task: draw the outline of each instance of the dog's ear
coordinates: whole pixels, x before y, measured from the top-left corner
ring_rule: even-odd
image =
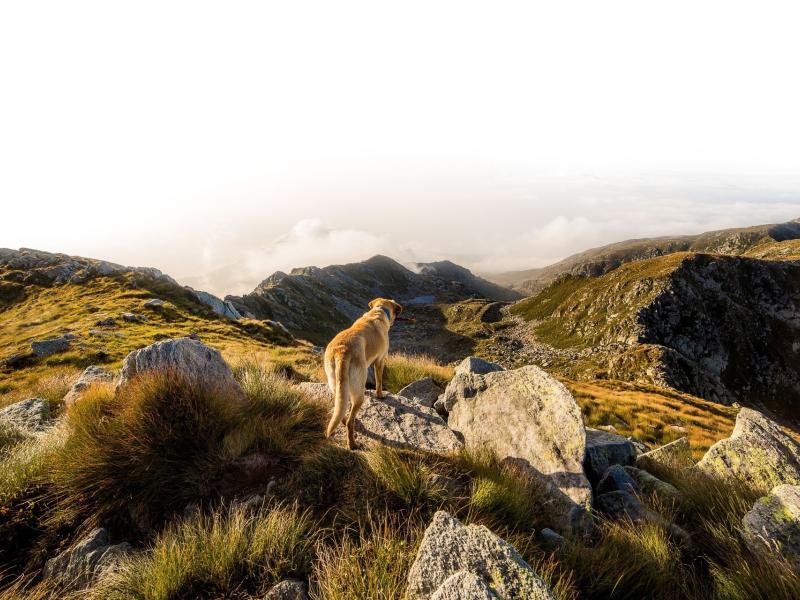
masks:
[[[394,307],[394,311],[395,315],[398,315],[403,312],[403,308],[399,303],[392,301],[392,303]]]
[[[370,309],[374,308],[378,303],[381,299],[380,298],[376,298],[372,300],[371,300],[368,305]]]

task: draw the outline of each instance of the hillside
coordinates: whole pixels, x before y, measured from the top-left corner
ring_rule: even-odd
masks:
[[[695,235],[676,236],[628,240],[584,251],[566,258],[552,265],[540,268],[489,275],[488,279],[498,284],[512,287],[528,294],[537,293],[560,276],[566,274],[578,276],[596,277],[609,272],[628,262],[662,256],[678,252],[696,252],[732,255],[748,255],[752,252],[763,251],[774,243],[800,239],[800,219],[781,224],[771,224],[707,232]]]
[[[417,264],[415,273],[389,257],[376,256],[362,262],[321,268],[313,267],[293,269],[290,274],[278,272],[267,278],[250,293],[241,297],[230,296],[226,298],[240,313],[259,319],[270,319],[283,323],[293,334],[321,345],[327,343],[334,334],[365,312],[368,302],[375,297],[392,297],[415,313],[424,313],[429,305],[448,304],[474,298],[502,301],[510,301],[522,298],[521,294],[479,278],[466,269],[447,261]]]
[[[800,336],[800,266],[794,262],[691,253],[674,254],[630,263],[597,278],[564,275],[537,295],[513,305],[510,313],[528,322],[517,335],[528,336],[524,360],[534,358],[569,376],[585,378],[603,377],[650,383],[679,390],[725,404],[738,403],[767,407],[776,413],[796,420],[800,415],[800,356],[797,351]],[[764,255],[776,255],[774,247]]]

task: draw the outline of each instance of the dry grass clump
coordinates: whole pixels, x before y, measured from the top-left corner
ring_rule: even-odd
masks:
[[[453,377],[453,368],[442,365],[430,356],[417,354],[390,353],[387,360],[384,377],[384,387],[391,392],[395,393],[410,383],[429,376],[440,385],[444,385]]]

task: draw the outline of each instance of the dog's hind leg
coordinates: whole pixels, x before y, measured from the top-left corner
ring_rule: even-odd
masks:
[[[383,378],[385,363],[385,355],[379,358],[374,361],[373,365],[375,377],[376,398],[384,398],[385,394],[383,390]]]
[[[350,409],[346,419],[347,435],[347,445],[350,450],[356,449],[355,436],[355,422],[357,414],[364,401],[366,390],[366,382],[367,374],[366,369],[353,365],[349,374],[349,381],[350,385],[349,390]]]

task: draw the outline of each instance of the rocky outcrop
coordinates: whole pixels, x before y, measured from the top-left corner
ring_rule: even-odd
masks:
[[[217,314],[221,316],[236,320],[244,318],[242,315],[231,302],[223,300],[207,292],[192,289],[188,288],[195,296],[199,301],[208,306]]]
[[[624,466],[633,464],[636,457],[636,449],[630,440],[616,434],[586,427],[586,448],[583,465],[586,476],[593,485],[597,483],[611,465],[620,465]]]
[[[742,408],[737,416],[735,426],[731,437],[715,443],[707,452],[697,465],[698,469],[710,475],[725,478],[733,477],[743,481],[755,490],[767,491],[780,484],[800,485],[800,444],[785,434],[778,425],[755,410]]]
[[[382,400],[367,395],[357,415],[356,422],[356,442],[361,443],[372,444],[376,443],[394,447],[418,449],[430,452],[447,453],[459,450],[464,444],[435,411],[416,402],[400,396],[387,394]],[[332,405],[333,397],[327,385],[319,383],[303,383],[298,386],[300,390],[312,397]],[[337,435],[343,436],[345,427],[341,426],[337,429]]]
[[[582,467],[586,437],[580,409],[569,391],[560,382],[536,366],[527,366],[516,370],[491,372],[484,375],[463,374],[456,377],[470,377],[469,386],[465,386],[461,396],[453,398],[447,424],[463,436],[467,445],[491,450],[500,458],[514,463],[548,484],[559,500],[569,507],[570,520],[579,516],[576,510],[589,506],[591,489]]]
[[[410,383],[399,391],[398,395],[415,401],[424,406],[431,408],[443,391],[436,382],[430,377],[426,377],[417,381]]]
[[[34,356],[39,357],[46,357],[69,350],[73,336],[69,334],[31,342],[31,351]]]
[[[645,453],[640,454],[636,459],[636,464],[645,469],[654,465],[660,465],[675,468],[687,468],[693,466],[695,463],[692,457],[690,445],[686,436]]]
[[[466,397],[473,397],[484,384],[481,376],[489,373],[503,371],[503,366],[473,356],[464,359],[454,370],[454,376],[448,384],[444,392],[436,401],[434,405],[439,414],[447,415],[458,400]]]
[[[461,598],[500,598],[508,600],[552,600],[553,596],[547,585],[523,559],[513,547],[482,525],[465,525],[445,512],[439,511],[434,516],[424,535],[415,560],[409,572],[407,594],[409,600],[417,600]],[[467,590],[479,594],[475,596],[457,595],[460,590]]]
[[[109,543],[108,532],[102,528],[97,528],[82,539],[74,546],[46,562],[43,573],[43,578],[54,584],[70,589],[81,589],[86,587],[107,569],[111,568],[126,554],[131,550],[130,544],[124,543],[113,545]]]
[[[31,398],[10,405],[0,409],[0,421],[4,422],[24,431],[33,432],[45,429],[49,421],[50,415],[49,404],[46,400],[39,398]]]
[[[139,374],[152,371],[175,372],[187,380],[197,382],[217,390],[238,402],[244,399],[244,393],[227,365],[218,351],[205,345],[201,341],[188,337],[162,341],[132,352],[126,356],[123,362],[118,388],[123,387]]]
[[[483,375],[489,373],[505,370],[502,366],[496,363],[492,362],[474,356],[470,356],[462,360],[454,371],[454,375],[465,374],[470,374]]]
[[[744,540],[753,553],[763,557],[768,560],[776,553],[791,563],[795,569],[800,570],[800,486],[792,485],[781,485],[774,488],[769,495],[758,500],[750,511],[744,516],[742,534]]]
[[[87,367],[71,387],[63,399],[65,405],[68,406],[74,403],[83,393],[91,385],[114,382],[115,374],[102,367],[93,365]]]

